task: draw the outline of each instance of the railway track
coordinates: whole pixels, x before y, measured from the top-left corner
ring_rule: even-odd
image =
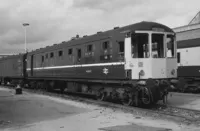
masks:
[[[172,120],[181,124],[183,123],[188,125],[192,124],[200,126],[200,111],[196,110],[181,108],[177,107],[158,104],[147,109],[135,107],[127,106],[116,103],[105,101],[98,101],[94,99],[90,96],[82,95],[78,94],[66,93],[66,92],[62,94],[57,91],[51,92],[47,92],[43,90],[39,90],[27,89],[26,88],[22,90],[28,93],[33,93],[38,94],[65,99],[71,100],[88,104],[96,105],[111,108],[114,110],[121,110],[141,116],[154,117],[155,119],[158,118],[162,118]],[[13,89],[13,87],[5,86],[2,87],[7,88]]]

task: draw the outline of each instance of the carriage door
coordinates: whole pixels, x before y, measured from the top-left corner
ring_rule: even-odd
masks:
[[[131,52],[132,52],[131,47],[131,37],[129,32],[126,36],[125,41],[125,45],[124,43],[125,49],[124,47],[125,51],[125,70],[131,70],[132,69],[130,65],[133,63],[131,63],[132,59]]]
[[[125,42],[125,70],[131,70],[132,72],[131,78],[134,79],[144,79],[146,76],[146,78],[150,75],[151,71],[151,62],[149,58],[150,57],[149,46],[150,48],[149,35],[146,33],[129,33],[126,35]],[[144,78],[144,74],[146,74],[145,76]]]
[[[23,55],[23,76],[24,78],[27,77],[27,71],[26,73],[27,65],[27,53]]]
[[[33,76],[33,64],[34,60],[33,62],[34,56],[35,55],[31,55],[31,65],[30,63],[31,69],[31,76]]]
[[[82,56],[81,49],[82,48],[77,48],[77,62],[75,63],[79,64],[81,61]]]

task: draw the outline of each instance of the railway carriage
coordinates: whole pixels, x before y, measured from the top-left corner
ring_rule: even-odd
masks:
[[[200,26],[198,23],[194,24],[189,23],[191,24],[187,25],[173,29],[176,33],[177,37],[177,50],[178,74],[178,78],[179,78],[177,82],[178,86],[175,86],[174,91],[193,93],[200,93],[200,65],[200,60],[199,62],[200,56],[200,43],[199,45],[200,40],[199,35],[200,37],[200,29],[199,31]]]
[[[177,72],[176,39],[173,30],[164,25],[157,23],[145,21],[123,27],[116,27],[112,30],[101,32],[88,36],[79,37],[78,35],[69,41],[63,41],[62,43],[42,48],[23,54],[8,57],[0,59],[0,77],[4,84],[8,82],[25,85],[25,87],[32,88],[43,88],[47,90],[54,90],[58,88],[62,91],[85,94],[89,94],[94,96],[100,100],[116,100],[126,105],[143,106],[151,105],[165,98],[162,97],[165,96],[170,85],[170,80],[177,77]]]
[[[26,71],[25,62],[26,56],[23,54],[18,54],[20,55],[15,55],[4,57],[0,59],[0,83],[8,84],[9,83],[16,81],[16,82],[20,80],[22,81],[24,79],[24,75]]]
[[[108,98],[121,100],[123,104],[145,105],[149,105],[163,99],[163,94],[170,84],[169,80],[177,77],[177,67],[175,34],[173,30],[161,24],[150,22],[141,22],[120,28],[118,26],[112,30],[101,32],[97,32],[96,34],[89,36],[85,36],[81,38],[78,36],[69,41],[44,48],[38,49],[27,54],[27,82],[30,86],[44,88],[48,90],[55,89],[56,87],[60,87],[62,91],[65,89],[70,92],[76,92],[96,95],[97,99],[103,100]]]
[[[178,65],[178,75],[179,81],[178,83],[177,90],[183,92],[196,93],[200,93],[200,81],[199,83],[200,77],[200,60],[199,62],[200,56],[200,47],[199,43],[200,39],[198,38],[194,38],[196,39],[192,39],[186,40],[178,41],[177,59]]]

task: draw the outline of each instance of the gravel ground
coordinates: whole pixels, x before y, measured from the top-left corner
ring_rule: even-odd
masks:
[[[37,96],[26,94],[26,93],[22,95],[15,95],[13,90],[4,89],[0,88],[0,130],[7,127],[12,127],[24,125],[47,120],[52,120],[81,113],[91,111],[85,108],[80,108],[70,105],[62,104],[44,97]]]
[[[200,110],[200,95],[198,94],[192,94],[182,93],[178,93],[170,92],[168,96],[168,105],[172,106],[176,106],[177,107],[189,109]]]
[[[23,93],[25,94],[17,96],[13,95],[6,95],[8,98],[12,96],[15,101],[22,101],[27,99],[33,101],[35,100],[35,103],[29,103],[27,109],[19,110],[16,112],[28,112],[24,116],[28,117],[24,123],[22,122],[20,125],[8,126],[12,124],[12,121],[7,120],[7,127],[1,130],[8,131],[100,131],[98,130],[108,131],[152,131],[199,131],[200,127],[190,124],[191,125],[183,124],[180,122],[176,122],[161,118],[159,115],[151,116],[144,114],[139,113],[141,112],[129,112],[121,110],[93,105],[75,101],[69,100],[53,97],[27,93]],[[37,102],[40,103],[46,104],[46,106],[43,106],[43,111],[40,111],[40,107],[37,111],[35,108]],[[18,114],[16,122],[23,118],[20,113]],[[37,119],[33,118],[33,115],[29,118],[29,114],[35,114],[34,117],[38,117]],[[5,92],[9,92],[12,94],[7,88]],[[1,98],[5,99],[5,95]],[[50,113],[45,113],[50,111],[51,109]],[[0,117],[1,118],[1,112]]]

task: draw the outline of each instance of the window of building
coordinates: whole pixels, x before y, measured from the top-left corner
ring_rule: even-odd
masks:
[[[58,53],[59,58],[60,57],[63,56],[63,51],[60,50]]]
[[[124,42],[122,41],[120,42],[119,43],[119,53],[124,53]]]
[[[54,53],[52,51],[50,54],[50,58],[53,58],[54,57]]]
[[[68,49],[68,55],[72,55],[73,52],[72,48],[70,49]]]
[[[109,41],[104,41],[106,42],[103,42],[102,46],[104,50],[107,50],[108,49],[110,44],[109,45]]]
[[[92,47],[94,46],[91,45],[87,45],[87,52],[91,52],[92,51]]]
[[[42,56],[42,62],[44,62],[44,56]]]

